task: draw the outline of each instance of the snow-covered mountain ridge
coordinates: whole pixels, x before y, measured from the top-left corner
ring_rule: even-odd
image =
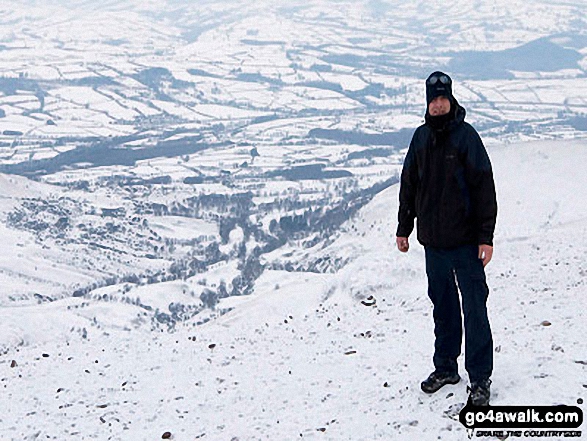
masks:
[[[466,395],[464,382],[430,398],[419,393],[419,381],[431,370],[432,326],[421,249],[413,239],[410,254],[401,254],[393,247],[397,204],[397,181],[407,145],[424,112],[424,77],[437,68],[452,74],[456,99],[467,109],[467,120],[479,131],[493,159],[499,195],[499,214],[495,258],[488,268],[495,342],[495,404],[575,404],[585,393],[586,348],[580,337],[586,321],[582,306],[585,279],[584,142],[587,132],[587,25],[584,0],[414,0],[315,0],[287,2],[226,0],[21,1],[4,3],[0,9],[0,404],[0,440],[79,439],[149,440],[162,438],[228,440],[275,439],[463,439],[466,433],[452,418]]]
[[[176,440],[208,439],[212,440],[295,439],[362,440],[384,439],[465,440],[465,429],[452,418],[467,397],[464,382],[428,397],[419,391],[419,382],[430,371],[433,345],[431,305],[427,298],[422,248],[414,242],[407,256],[394,249],[398,185],[394,185],[376,196],[344,224],[327,253],[354,259],[336,273],[320,274],[264,270],[250,296],[221,299],[216,308],[234,309],[204,325],[194,326],[196,318],[182,322],[173,333],[154,333],[142,328],[124,330],[129,318],[119,304],[69,308],[76,299],[29,306],[2,308],[1,335],[10,348],[0,359],[1,399],[0,431],[3,439],[98,439],[135,440],[160,439],[166,431]],[[574,404],[585,395],[586,345],[581,335],[587,321],[581,304],[584,298],[587,242],[587,219],[582,208],[582,191],[586,184],[582,166],[587,158],[587,148],[579,141],[494,146],[490,150],[498,190],[499,212],[494,259],[487,268],[490,289],[489,308],[495,343],[494,404]],[[371,295],[377,301],[372,307],[360,303]],[[16,347],[5,340],[7,336],[26,343]]]

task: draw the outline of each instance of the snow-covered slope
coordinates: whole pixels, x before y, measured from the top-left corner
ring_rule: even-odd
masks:
[[[412,239],[410,253],[402,254],[394,249],[398,186],[383,191],[346,224],[336,240],[322,252],[351,261],[335,274],[313,274],[266,270],[256,283],[253,296],[223,299],[217,307],[235,309],[200,327],[188,321],[173,333],[123,330],[125,314],[118,315],[121,323],[87,327],[85,336],[76,331],[53,339],[29,340],[29,346],[14,347],[0,357],[0,438],[8,440],[67,439],[159,440],[168,431],[174,440],[282,440],[305,439],[352,440],[460,440],[466,438],[465,429],[453,419],[467,397],[465,382],[445,388],[431,397],[420,392],[419,383],[432,369],[433,336],[431,306],[427,298],[422,248]],[[581,141],[494,146],[490,151],[498,188],[499,214],[494,259],[487,268],[490,289],[489,308],[495,343],[493,404],[575,404],[585,393],[587,345],[582,337],[587,322],[583,308],[587,249],[587,220],[582,203],[587,180],[582,169],[587,160],[587,147]],[[40,322],[12,307],[2,310],[2,339],[7,329],[39,329]],[[48,305],[38,305],[35,313],[45,318],[43,332],[47,336],[80,315],[64,308],[61,314],[45,314]],[[377,301],[373,307],[361,302],[371,295]]]

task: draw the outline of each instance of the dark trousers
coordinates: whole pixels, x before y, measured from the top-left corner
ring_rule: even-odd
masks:
[[[487,379],[491,376],[493,365],[493,343],[486,305],[488,290],[482,261],[478,258],[478,245],[468,245],[452,248],[425,247],[426,269],[428,280],[428,294],[434,306],[433,313],[435,328],[435,351],[433,359],[436,371],[457,373],[457,357],[460,356],[463,324],[458,290],[461,294],[464,317],[465,341],[465,366],[471,382]]]

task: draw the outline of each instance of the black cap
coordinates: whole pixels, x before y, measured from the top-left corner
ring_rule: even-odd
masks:
[[[439,96],[444,96],[453,101],[452,88],[452,79],[446,74],[440,71],[436,71],[429,75],[426,81],[426,94],[427,106],[435,98]]]

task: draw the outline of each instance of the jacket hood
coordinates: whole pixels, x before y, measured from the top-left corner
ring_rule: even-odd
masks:
[[[426,110],[425,119],[425,124],[435,131],[441,132],[453,129],[464,122],[466,114],[466,110],[459,104],[457,100],[453,97],[451,101],[451,110],[448,114],[439,116],[433,116],[429,114],[428,109]]]

